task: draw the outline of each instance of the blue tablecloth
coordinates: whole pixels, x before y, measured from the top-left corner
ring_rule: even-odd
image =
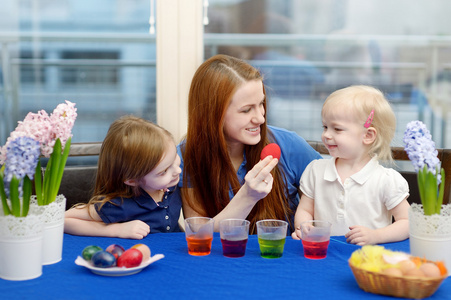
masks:
[[[395,298],[367,293],[359,288],[348,265],[348,260],[352,252],[360,247],[346,243],[344,237],[332,237],[327,258],[320,260],[310,260],[303,257],[302,243],[287,236],[283,257],[278,259],[265,259],[260,257],[257,236],[250,236],[245,257],[238,258],[227,258],[222,255],[222,248],[219,235],[215,233],[210,256],[198,257],[188,255],[184,233],[167,233],[165,234],[152,234],[140,241],[114,238],[73,236],[65,234],[63,248],[63,258],[61,262],[43,267],[43,274],[38,278],[26,281],[8,281],[0,279],[0,299],[161,299],[282,299],[393,299]],[[119,277],[111,277],[96,275],[86,268],[77,265],[73,262],[87,245],[97,245],[104,248],[113,243],[122,244],[126,249],[138,243],[148,244],[153,254],[163,253],[166,257],[150,265],[137,274]],[[447,278],[430,299],[451,299],[451,279]],[[408,241],[383,245],[389,249],[409,252],[409,245]]]

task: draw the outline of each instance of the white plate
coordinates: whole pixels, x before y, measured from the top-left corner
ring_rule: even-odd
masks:
[[[75,264],[85,267],[92,271],[95,274],[106,276],[123,276],[136,274],[146,267],[154,262],[164,258],[164,254],[157,254],[149,258],[146,262],[142,262],[139,266],[131,268],[120,267],[116,267],[102,268],[94,267],[91,262],[86,261],[86,260],[79,256],[77,258],[75,261]]]

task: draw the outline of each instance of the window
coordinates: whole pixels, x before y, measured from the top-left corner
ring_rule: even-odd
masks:
[[[50,114],[56,106],[66,100],[76,103],[78,115],[73,131],[73,143],[82,142],[102,141],[111,123],[121,115],[133,114],[156,122],[156,58],[155,35],[149,35],[149,18],[150,0],[119,1],[51,0],[41,1],[23,0],[5,2],[7,13],[0,13],[2,25],[0,36],[1,58],[0,73],[2,77],[0,81],[0,144],[4,144],[9,134],[15,127],[18,120],[22,120],[28,112],[36,112],[44,108]]]
[[[44,57],[44,53],[34,54],[30,51],[21,51],[20,56],[20,81],[25,84],[30,83],[38,83],[43,84],[46,80],[46,76],[45,72],[44,67],[33,61],[33,59],[42,60]]]
[[[109,52],[77,51],[68,51],[66,50],[61,52],[61,59],[68,61],[74,62],[75,66],[65,67],[61,68],[61,82],[65,84],[73,84],[96,85],[105,86],[118,84],[119,79],[118,72],[120,68],[117,63],[119,56],[119,52]],[[96,63],[103,66],[101,69]],[[83,62],[82,66],[78,65]],[[101,63],[103,59],[105,63]]]
[[[269,95],[268,123],[295,131],[308,140],[319,140],[321,130],[320,113],[322,102],[331,91],[347,85],[363,83],[373,85],[384,91],[394,107],[398,122],[394,144],[400,147],[404,128],[408,121],[415,119],[423,120],[431,131],[438,147],[451,148],[450,119],[451,28],[448,24],[448,13],[451,9],[451,2],[444,0],[366,0],[209,0],[208,13],[209,24],[204,26],[204,59],[218,53],[225,53],[245,59],[263,71]],[[112,121],[121,115],[131,113],[156,122],[156,52],[155,35],[149,35],[150,0],[119,1],[53,0],[40,1],[23,0],[5,2],[7,14],[0,12],[3,30],[0,34],[2,60],[0,68],[0,143],[4,144],[9,133],[26,113],[43,109],[49,111],[66,99],[77,103],[79,116],[75,125],[73,142],[101,141]],[[171,108],[181,109],[176,102]],[[178,115],[186,115],[183,110]],[[191,81],[188,75],[184,80]]]
[[[447,134],[450,126],[449,112],[451,93],[449,77],[451,48],[451,28],[447,25],[448,15],[451,10],[451,2],[444,0],[431,2],[426,0],[395,1],[385,0],[327,0],[323,1],[307,0],[251,0],[233,1],[209,0],[209,23],[205,28],[205,54],[206,58],[218,53],[233,55],[247,60],[263,72],[269,93],[268,123],[293,130],[308,140],[319,140],[321,132],[320,110],[325,97],[335,90],[349,85],[360,84],[371,84],[383,91],[391,102],[396,114],[398,123],[394,145],[402,147],[402,137],[407,123],[418,118],[427,124],[438,147],[451,147],[451,135]]]

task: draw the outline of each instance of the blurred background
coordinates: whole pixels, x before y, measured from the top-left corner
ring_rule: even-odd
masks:
[[[264,73],[269,96],[268,123],[295,131],[308,140],[320,140],[322,128],[320,112],[323,101],[333,90],[353,84],[370,84],[383,91],[392,104],[398,121],[394,146],[402,146],[402,138],[407,122],[418,119],[426,123],[438,148],[451,148],[450,120],[451,84],[451,27],[448,19],[451,12],[451,2],[447,0],[321,0],[204,0],[205,17],[209,19],[204,26],[204,59],[221,52],[245,59]],[[111,122],[121,115],[133,114],[156,122],[156,34],[149,34],[149,19],[152,0],[0,0],[0,145],[4,144],[10,133],[28,112],[43,109],[49,113],[66,99],[77,104],[78,116],[73,132],[73,142],[89,142],[102,141]]]

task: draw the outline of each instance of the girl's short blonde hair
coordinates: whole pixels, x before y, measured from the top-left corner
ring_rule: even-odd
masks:
[[[369,155],[377,155],[380,160],[392,162],[393,160],[391,149],[391,143],[394,137],[396,128],[396,118],[391,106],[381,91],[371,86],[359,85],[344,88],[333,92],[325,101],[322,108],[322,117],[338,112],[337,110],[341,112],[344,110],[354,115],[355,121],[361,123],[363,127],[371,112],[374,111],[374,116],[370,126],[377,130],[376,138],[369,150]]]

